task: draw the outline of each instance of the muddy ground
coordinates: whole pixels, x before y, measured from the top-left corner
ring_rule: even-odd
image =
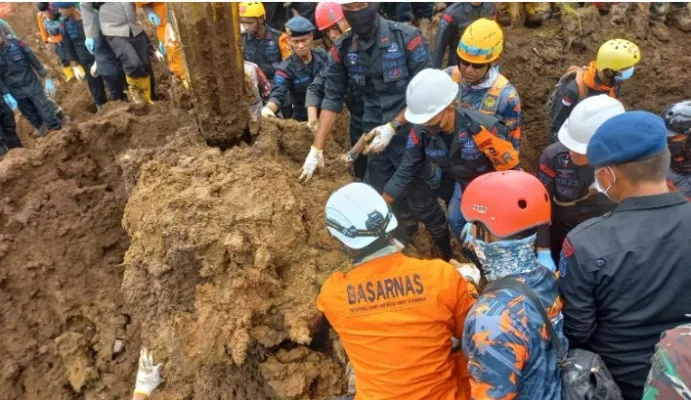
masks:
[[[28,148],[12,151],[0,163],[0,352],[0,391],[6,399],[126,399],[134,385],[139,347],[150,346],[166,380],[152,399],[321,399],[344,392],[342,356],[313,304],[320,284],[335,269],[348,267],[323,225],[323,205],[331,191],[349,181],[346,169],[336,158],[347,144],[346,121],[326,146],[327,170],[305,185],[295,181],[312,136],[303,124],[287,121],[251,125],[248,140],[226,150],[208,145],[189,101],[181,102],[162,85],[162,99],[143,115],[135,115],[127,104],[108,104],[104,114],[94,114],[86,85],[80,82],[60,83],[58,101],[72,118],[68,127],[41,140],[32,139],[30,126],[19,116],[19,132]],[[583,9],[581,17],[568,14],[563,24],[554,19],[535,31],[520,27],[508,28],[502,70],[517,88],[523,102],[523,165],[532,170],[546,141],[547,122],[544,102],[553,85],[569,65],[587,63],[603,40],[618,36],[640,43],[643,56],[634,76],[623,88],[623,100],[627,107],[659,111],[673,101],[691,96],[688,84],[691,48],[689,36],[670,29],[671,41],[663,43],[648,35],[641,39],[632,34],[640,22],[614,27],[592,9]],[[34,45],[34,5],[20,5],[7,20]],[[36,49],[43,60],[55,58]]]

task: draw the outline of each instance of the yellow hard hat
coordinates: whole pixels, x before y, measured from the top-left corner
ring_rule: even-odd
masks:
[[[239,7],[240,17],[249,18],[265,18],[265,8],[261,2],[240,2]]]
[[[596,60],[596,68],[601,71],[606,69],[610,69],[614,71],[620,71],[636,65],[640,61],[641,57],[640,51],[638,46],[632,42],[624,39],[613,39],[604,43],[599,49]]]
[[[469,25],[464,32],[461,39],[458,44],[457,53],[460,58],[468,62],[480,64],[489,63],[497,59],[503,51],[503,31],[496,21],[484,18],[481,18]]]

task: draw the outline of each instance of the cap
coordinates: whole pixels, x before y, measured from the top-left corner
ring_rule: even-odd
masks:
[[[667,130],[663,119],[657,115],[646,111],[629,111],[613,117],[604,122],[596,131],[587,146],[587,155],[589,164],[596,167],[621,164],[637,161],[659,154],[667,148]]]
[[[57,8],[61,8],[63,9],[75,7],[76,2],[53,2],[52,4]]]
[[[295,16],[288,21],[285,25],[286,32],[292,37],[295,37],[307,35],[313,32],[315,29],[314,25],[306,18],[301,16]]]

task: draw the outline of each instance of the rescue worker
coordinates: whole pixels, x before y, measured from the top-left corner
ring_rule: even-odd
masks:
[[[0,36],[0,92],[9,104],[16,102],[21,113],[34,127],[36,136],[44,136],[47,131],[61,130],[63,124],[57,114],[56,105],[47,97],[55,95],[56,89],[47,69],[41,63],[32,51],[27,43],[13,36],[5,36],[4,31]],[[43,88],[39,76],[45,79]]]
[[[340,4],[331,2],[321,2],[317,5],[315,16],[317,27],[323,34],[324,38],[329,40],[333,43],[345,32],[349,30],[350,26],[345,18]],[[355,85],[348,85],[345,97],[345,104],[349,113],[350,120],[349,133],[351,141],[351,146],[355,146],[364,132],[363,123],[364,107],[361,90]],[[324,94],[324,87],[325,83],[324,74],[320,73],[314,79],[307,89],[306,103],[308,118],[308,125],[313,132],[317,130],[319,111]],[[354,157],[351,163],[353,176],[360,181],[364,181],[367,165],[367,157]]]
[[[285,26],[286,31],[290,37],[289,42],[293,53],[277,67],[275,72],[270,99],[262,110],[262,117],[276,117],[276,113],[285,105],[287,100],[292,98],[292,117],[298,121],[307,121],[308,117],[305,105],[305,99],[308,87],[316,75],[325,68],[328,60],[328,54],[325,50],[318,48],[312,48],[314,25],[304,17],[297,16],[290,19]]]
[[[83,7],[85,31],[93,32],[95,19],[97,18],[101,30],[109,45],[122,64],[125,73],[128,86],[128,92],[135,104],[152,104],[155,99],[155,83],[153,77],[153,70],[149,52],[150,42],[137,18],[135,4],[123,2],[107,2],[105,3],[91,3],[89,7]],[[96,39],[90,33],[89,38]]]
[[[148,400],[152,393],[163,381],[160,375],[160,370],[163,364],[161,363],[154,365],[153,356],[146,348],[141,348],[135,387],[133,394],[132,400]]]
[[[586,153],[587,144],[599,126],[611,117],[625,112],[623,105],[617,100],[605,95],[597,95],[586,99],[579,103],[559,131],[559,142],[552,144],[545,149],[541,157],[537,173],[537,177],[545,186],[552,203],[552,224],[541,227],[537,235],[538,258],[542,264],[555,271],[558,263],[562,245],[567,233],[579,224],[590,218],[602,215],[614,208],[615,204],[593,187],[594,179],[594,169],[588,165]]]
[[[670,164],[670,153],[667,147],[667,131],[663,118],[645,111],[629,111],[610,118],[599,127],[587,146],[588,163],[595,168],[595,187],[619,205],[611,212],[580,224],[569,233],[563,245],[559,269],[561,276],[559,287],[564,303],[564,331],[573,347],[584,347],[600,355],[626,400],[640,399],[656,343],[663,331],[686,322],[691,302],[691,270],[687,267],[691,255],[691,205],[682,194],[669,192],[666,180]]]
[[[82,19],[85,37],[84,45],[89,52],[94,55],[95,59],[94,63],[88,72],[94,77],[99,76],[102,78],[108,88],[110,100],[127,101],[127,83],[125,74],[122,63],[113,51],[101,30],[98,18],[98,10],[94,8],[94,3],[88,2],[82,2],[80,5],[82,13]]]
[[[245,73],[253,83],[252,87],[253,95],[250,101],[249,109],[252,120],[255,121],[260,117],[265,102],[268,101],[272,89],[270,83],[258,65],[245,60],[243,60],[243,65]]]
[[[444,192],[453,193],[450,198],[444,198],[448,205],[449,222],[454,235],[459,239],[465,224],[461,211],[461,187],[465,188],[471,181],[482,174],[496,170],[504,170],[519,167],[518,150],[508,139],[509,133],[507,127],[501,124],[497,118],[459,107],[457,97],[458,87],[448,75],[441,70],[425,69],[419,73],[412,79],[407,88],[405,117],[408,122],[416,124],[410,131],[406,149],[401,162],[394,175],[386,184],[383,197],[389,204],[404,195],[416,179],[420,179],[416,173],[428,158],[443,170],[444,177],[451,178],[444,182],[455,187]]]
[[[365,181],[381,193],[387,181],[393,176],[405,150],[406,137],[410,126],[405,119],[405,88],[417,72],[429,66],[430,62],[427,42],[419,30],[409,25],[389,21],[377,15],[377,3],[349,3],[342,6],[345,17],[352,29],[338,39],[331,51],[331,62],[324,72],[325,87],[315,140],[303,166],[300,179],[309,179],[318,166],[323,166],[323,150],[326,139],[334,124],[337,114],[341,112],[348,86],[356,87],[361,90],[364,109],[363,124],[369,143],[364,152],[369,153]],[[406,197],[393,205],[405,228],[400,231],[402,241],[410,240],[417,229],[417,221],[422,221],[435,238],[435,242],[446,259],[450,256],[449,245],[442,243],[449,238],[446,217],[437,200],[435,191],[437,183],[431,165],[428,160],[417,174],[428,184],[417,185],[415,190],[410,190]]]
[[[159,52],[167,58],[169,71],[185,83],[186,81],[186,72],[182,57],[181,51],[168,14],[168,9],[165,2],[151,2],[149,3],[138,3],[146,15],[150,23],[156,27],[156,36],[159,42],[158,47]]]
[[[95,57],[87,50],[85,43],[86,38],[85,36],[81,14],[75,7],[75,3],[69,2],[58,2],[53,5],[58,8],[63,20],[60,24],[60,31],[65,52],[69,61],[73,68],[82,68],[74,71],[77,78],[84,77],[84,70],[90,71],[95,61]],[[103,78],[95,77],[90,73],[85,77],[94,102],[98,112],[102,110],[107,100]]]
[[[19,148],[23,146],[16,132],[16,124],[13,110],[17,108],[17,102],[10,94],[6,94],[4,99],[0,101],[0,159],[10,150],[14,148]]]
[[[664,332],[657,346],[652,361],[652,366],[647,378],[642,400],[685,400],[691,398],[691,324],[687,323]]]
[[[43,45],[48,48],[51,48],[57,55],[67,82],[75,78],[75,73],[83,78],[85,73],[81,66],[72,67],[70,63],[62,43],[62,36],[60,33],[60,18],[61,16],[56,7],[47,2],[40,2],[38,5],[37,22]]]
[[[267,78],[272,81],[274,77],[275,72],[282,60],[286,59],[290,54],[290,49],[287,35],[283,34],[279,31],[265,24],[266,13],[261,2],[241,2],[239,7],[240,11],[240,22],[245,31],[241,34],[244,54],[245,59],[260,66]]]
[[[478,258],[488,284],[469,313],[463,333],[462,346],[467,359],[473,399],[520,399],[561,400],[561,375],[558,350],[550,342],[549,331],[538,308],[542,307],[552,322],[553,328],[564,348],[568,345],[563,333],[562,305],[557,289],[556,275],[540,264],[535,255],[536,233],[539,227],[550,223],[550,204],[545,188],[536,177],[522,171],[498,171],[485,174],[471,181],[464,194],[461,205],[463,216],[468,222],[463,239],[464,246],[472,249]],[[530,291],[539,301],[539,305],[530,299]],[[522,285],[521,291],[510,285]]]
[[[517,149],[520,142],[521,102],[515,87],[499,71],[499,67],[496,63],[503,50],[503,32],[497,21],[481,18],[472,23],[467,27],[458,43],[457,54],[459,58],[457,66],[448,68],[447,71],[460,86],[459,94],[460,106],[498,117],[510,130],[510,140]]]
[[[458,3],[453,3],[443,11],[437,30],[433,53],[433,59],[432,66],[438,69],[458,65],[458,56],[455,50],[462,34],[467,27],[474,21],[480,18],[484,18],[494,20],[496,17],[496,9],[494,3],[490,2],[460,2]],[[442,66],[444,57],[448,50],[448,62],[445,67]]]
[[[379,11],[382,16],[387,19],[398,22],[411,23],[415,21],[416,23],[423,19],[431,19],[434,14],[435,2],[385,2],[380,5]]]
[[[672,191],[678,191],[691,200],[691,100],[685,100],[672,105],[663,112],[662,116],[668,131],[668,145],[671,155],[671,168],[668,175],[668,184]]]
[[[452,340],[461,337],[466,316],[474,301],[475,290],[473,280],[478,278],[476,271],[467,273],[468,265],[457,269],[442,260],[421,260],[405,256],[402,252],[403,246],[390,235],[399,223],[390,208],[373,188],[363,183],[351,183],[334,192],[328,200],[325,209],[326,224],[330,234],[340,242],[341,248],[350,258],[354,268],[347,273],[337,272],[330,276],[323,285],[317,300],[317,307],[326,317],[338,335],[352,365],[356,376],[357,399],[439,399],[458,400],[470,398],[466,361],[458,352],[452,353]]]
[[[551,118],[550,127],[550,143],[555,143],[558,139],[557,135],[559,130],[577,103],[585,98],[601,94],[606,94],[618,100],[620,93],[621,83],[631,78],[634,72],[634,67],[641,59],[640,51],[637,45],[627,40],[621,39],[613,39],[604,43],[599,49],[595,61],[591,61],[588,67],[572,67],[563,75],[548,102],[548,109]]]

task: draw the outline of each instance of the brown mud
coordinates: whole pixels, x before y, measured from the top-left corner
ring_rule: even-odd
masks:
[[[158,87],[163,99],[140,115],[134,115],[127,104],[108,104],[104,113],[94,114],[85,82],[59,82],[58,101],[72,119],[67,128],[36,140],[24,118],[18,117],[20,134],[28,148],[11,151],[0,163],[0,352],[0,391],[6,399],[127,399],[134,385],[140,346],[150,347],[157,362],[163,362],[164,383],[151,399],[321,399],[344,392],[342,357],[314,304],[320,285],[331,272],[349,266],[323,227],[323,206],[330,192],[349,181],[345,166],[336,158],[348,147],[347,118],[342,118],[326,149],[326,169],[305,184],[296,180],[313,136],[305,124],[292,121],[267,121],[235,126],[207,131],[192,107],[194,101],[169,82]],[[612,26],[592,9],[579,9],[583,15],[563,14],[563,24],[556,19],[533,31],[519,26],[507,29],[502,71],[517,88],[523,102],[523,165],[532,170],[547,141],[547,116],[543,105],[553,85],[570,64],[583,65],[594,56],[600,43],[610,37],[629,38],[640,44],[643,56],[633,78],[623,86],[623,100],[627,107],[659,111],[673,101],[691,97],[688,81],[691,49],[689,36],[670,28],[670,42],[658,42],[651,34],[637,40],[631,26]],[[34,4],[16,6],[17,12],[7,19],[22,35],[34,35]],[[423,234],[414,242],[420,255],[428,255],[432,246]],[[236,137],[240,131],[242,138],[232,147],[213,147],[214,140]],[[246,110],[238,105],[225,121],[242,121]],[[34,49],[44,61],[53,63],[55,56]]]

